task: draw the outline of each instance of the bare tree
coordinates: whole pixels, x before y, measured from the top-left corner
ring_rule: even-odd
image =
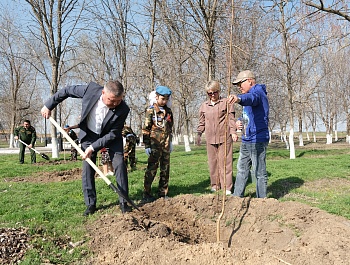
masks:
[[[49,65],[44,62],[43,58],[37,57],[40,63],[36,68],[44,77],[50,85],[50,94],[52,95],[57,92],[62,76],[76,65],[70,65],[65,60],[74,49],[74,46],[72,42],[78,30],[77,25],[80,19],[83,7],[79,7],[79,0],[25,0],[30,6],[36,24],[32,27],[28,28],[30,32],[43,46],[46,50],[46,55],[49,62]],[[51,125],[52,149],[52,157],[57,159],[58,155],[57,132],[55,126]],[[57,119],[57,110],[55,109],[52,113],[52,118]],[[34,43],[29,41],[32,46],[32,50],[35,52],[37,48]],[[84,1],[80,2],[84,5]]]
[[[320,39],[318,34],[314,34],[310,28],[310,24],[314,21],[308,20],[307,14],[304,9],[296,4],[296,3],[283,0],[275,0],[271,10],[275,10],[277,24],[275,30],[278,35],[276,37],[276,43],[281,49],[275,50],[280,52],[273,56],[275,63],[280,65],[283,73],[281,77],[288,92],[289,120],[289,127],[290,131],[289,138],[290,158],[295,160],[294,130],[295,120],[295,104],[298,102],[303,103],[297,99],[298,89],[305,86],[304,78],[300,79],[300,67],[302,67],[301,61],[308,55],[310,51],[325,44],[326,41]],[[301,125],[301,120],[298,121]]]
[[[328,13],[337,15],[344,18],[345,20],[350,21],[350,17],[347,10],[348,8],[348,1],[340,0],[336,1],[331,4],[327,3],[329,1],[318,0],[320,1],[304,1],[306,0],[302,1],[307,5],[315,8],[321,11],[327,12]]]
[[[183,16],[188,25],[192,26],[192,34],[198,34],[198,39],[203,39],[205,44],[203,58],[206,62],[207,80],[214,79],[216,78],[216,72],[215,68],[216,62],[215,35],[216,25],[218,18],[218,13],[219,5],[224,3],[224,2],[213,0],[204,1],[200,0],[175,0],[175,2],[183,7],[184,12]]]
[[[4,16],[1,22],[0,31],[0,40],[2,44],[0,48],[0,67],[2,70],[2,81],[0,84],[0,91],[2,91],[0,99],[0,111],[1,109],[3,123],[6,124],[9,129],[10,136],[9,147],[13,148],[13,137],[14,129],[25,119],[30,119],[34,125],[38,115],[36,113],[40,108],[40,93],[35,81],[35,74],[31,65],[25,57],[26,47],[22,44],[24,41],[15,25],[14,17]]]

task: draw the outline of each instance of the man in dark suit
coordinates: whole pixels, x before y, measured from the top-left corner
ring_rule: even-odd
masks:
[[[130,110],[126,103],[123,101],[124,93],[124,89],[121,83],[117,81],[108,81],[104,87],[92,82],[87,85],[76,85],[64,87],[54,94],[50,99],[46,101],[41,111],[42,117],[49,118],[51,114],[51,110],[68,97],[75,98],[82,98],[82,108],[81,119],[78,126],[80,127],[79,138],[82,148],[85,153],[82,159],[90,158],[95,164],[98,151],[104,147],[108,148],[115,174],[118,187],[123,194],[128,196],[128,183],[127,172],[123,156],[123,144],[122,131],[125,121]],[[92,214],[97,210],[96,205],[95,170],[85,161],[83,162],[82,183],[85,203],[87,207],[84,216]],[[126,203],[125,199],[119,196],[119,205],[122,212],[130,211],[131,207]]]

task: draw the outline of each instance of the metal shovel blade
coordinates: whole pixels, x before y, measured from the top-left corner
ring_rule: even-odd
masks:
[[[34,148],[30,148],[29,145],[24,142],[20,139],[17,140],[26,146],[30,149],[31,149],[37,153],[37,154],[41,155],[42,158],[46,160],[50,160],[50,159],[46,154],[42,153],[41,153],[35,149]]]

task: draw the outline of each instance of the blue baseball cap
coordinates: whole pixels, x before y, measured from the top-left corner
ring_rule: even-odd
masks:
[[[156,93],[160,94],[158,95],[166,96],[170,96],[172,92],[171,91],[168,87],[164,86],[158,86],[156,89]]]

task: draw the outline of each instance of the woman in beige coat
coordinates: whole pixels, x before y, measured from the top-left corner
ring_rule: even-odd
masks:
[[[228,99],[220,97],[220,85],[218,81],[212,80],[206,84],[205,89],[208,96],[208,100],[201,104],[199,112],[199,123],[197,129],[197,145],[201,145],[201,138],[203,133],[205,133],[209,170],[210,174],[211,190],[213,192],[221,189],[226,191],[226,195],[230,195],[233,184],[232,181],[232,143],[237,141],[238,137],[236,133],[235,114],[233,104],[228,104]],[[224,174],[226,178],[224,181]]]

